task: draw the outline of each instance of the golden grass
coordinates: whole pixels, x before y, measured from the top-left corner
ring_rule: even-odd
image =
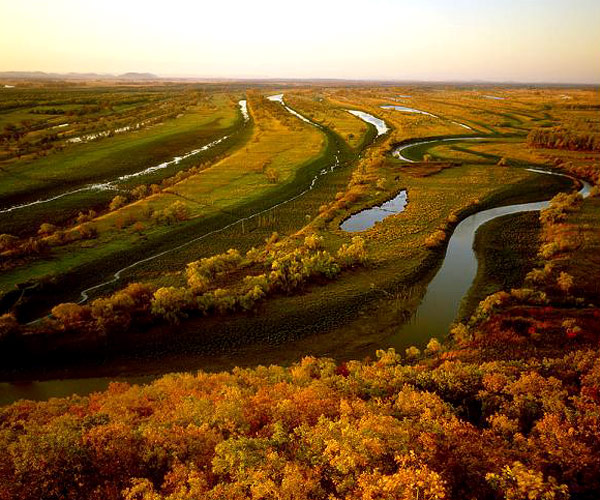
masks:
[[[316,128],[292,116],[279,104],[268,101],[257,94],[248,94],[249,111],[255,122],[253,133],[247,144],[215,164],[161,192],[125,206],[96,218],[93,222],[100,234],[112,231],[126,221],[145,221],[151,211],[163,209],[177,201],[183,201],[188,207],[192,218],[214,214],[216,210],[226,210],[248,199],[259,197],[279,183],[289,182],[300,166],[317,157],[325,148],[325,136]]]
[[[365,122],[344,110],[334,105],[320,94],[316,94],[310,90],[300,92],[286,93],[285,97],[286,101],[292,108],[314,121],[327,127],[336,133],[345,140],[350,147],[355,148],[360,146],[364,138],[367,131],[367,126]]]

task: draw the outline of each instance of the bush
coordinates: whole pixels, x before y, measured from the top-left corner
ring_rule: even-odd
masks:
[[[344,244],[338,249],[337,256],[339,262],[342,267],[351,267],[360,264],[364,264],[367,259],[367,254],[363,238],[356,236],[352,238],[352,242],[350,245]]]
[[[109,209],[110,211],[114,211],[126,205],[127,203],[127,198],[121,195],[116,195],[112,200],[109,205]]]
[[[74,303],[63,303],[54,307],[51,311],[52,316],[58,321],[63,329],[68,330],[77,328],[90,320],[91,316],[91,312],[89,306],[84,306]]]
[[[572,288],[574,284],[574,278],[569,274],[565,272],[561,272],[557,280],[557,284],[560,289],[566,294],[568,294]]]
[[[169,225],[189,219],[189,207],[184,203],[180,201],[177,201],[162,210],[155,211],[151,216],[153,221],[158,224]]]
[[[0,252],[3,252],[13,250],[17,248],[19,244],[20,240],[19,238],[9,234],[0,234]]]
[[[441,230],[437,230],[425,239],[425,246],[428,248],[434,248],[440,246],[446,239],[446,235],[445,231]]]
[[[50,235],[54,233],[58,230],[58,227],[52,224],[48,223],[42,223],[39,228],[38,231],[38,235],[45,237]]]
[[[315,234],[311,234],[307,236],[306,236],[304,240],[304,245],[307,249],[312,250],[317,250],[322,248],[323,244],[323,238],[320,236]]]
[[[162,287],[154,292],[151,302],[151,311],[153,315],[161,317],[170,323],[174,324],[178,324],[180,320],[187,317],[187,313],[193,305],[191,293],[186,288],[168,287]]]

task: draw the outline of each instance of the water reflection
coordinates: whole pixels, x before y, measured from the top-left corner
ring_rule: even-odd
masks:
[[[407,204],[407,191],[403,189],[397,196],[381,205],[364,210],[353,215],[347,219],[341,224],[340,228],[345,231],[352,232],[357,232],[367,230],[374,226],[376,222],[379,222],[390,216],[403,212]]]

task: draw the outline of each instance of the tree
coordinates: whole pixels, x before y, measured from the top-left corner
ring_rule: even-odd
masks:
[[[74,303],[63,303],[54,307],[51,311],[52,316],[58,321],[65,330],[73,329],[87,322],[90,318],[90,309],[88,306],[84,306]]]
[[[486,479],[492,487],[500,492],[505,500],[569,500],[568,488],[565,484],[559,485],[555,479],[550,476],[545,480],[542,473],[529,469],[520,462],[514,462],[509,466],[505,466],[499,474],[493,473],[486,474]]]
[[[350,267],[359,264],[364,264],[367,258],[367,254],[364,239],[358,236],[353,237],[350,245],[344,244],[338,249],[337,256],[340,263],[343,267]]]
[[[561,272],[557,280],[557,284],[560,289],[566,294],[568,294],[572,288],[574,284],[574,278],[569,274],[565,272]]]
[[[154,292],[151,302],[151,308],[152,314],[163,318],[169,322],[177,325],[181,319],[187,317],[187,311],[192,307],[192,298],[188,290],[184,288],[170,287],[163,287]]]
[[[269,167],[265,169],[265,175],[269,183],[274,184],[278,183],[279,181],[279,173],[276,169]]]
[[[7,339],[14,335],[18,332],[19,325],[13,313],[6,313],[0,316],[0,341]]]
[[[110,211],[114,211],[122,207],[127,204],[127,198],[121,195],[116,195],[112,200],[109,205],[109,209]]]
[[[18,237],[4,233],[6,234],[0,234],[0,252],[3,252],[13,250],[17,248],[20,241]]]
[[[38,235],[45,237],[50,235],[56,232],[58,228],[54,225],[49,223],[42,223],[38,231]]]

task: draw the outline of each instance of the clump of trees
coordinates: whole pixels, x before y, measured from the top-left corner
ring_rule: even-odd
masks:
[[[273,366],[218,373],[171,374],[145,386],[114,383],[104,392],[39,403],[21,401],[0,409],[0,499],[35,500],[42,498],[83,498],[112,500],[265,499],[270,498],[352,500],[462,500],[469,497],[484,500],[540,500],[595,499],[600,488],[600,428],[597,423],[600,406],[597,383],[600,353],[596,345],[577,350],[536,357],[520,354],[505,360],[477,347],[434,349],[422,354],[411,348],[405,357],[392,350],[378,350],[374,361],[351,361],[339,364],[332,360],[307,357],[289,367]]]
[[[574,278],[567,273],[562,272],[553,279],[556,273],[553,259],[577,248],[580,243],[578,233],[573,231],[566,223],[568,215],[580,210],[583,198],[577,193],[558,193],[550,202],[548,207],[540,212],[540,221],[542,225],[542,243],[539,250],[538,255],[542,262],[542,266],[535,268],[527,274],[526,281],[536,287],[547,288],[554,282],[558,290],[568,296],[574,286]]]
[[[48,243],[41,239],[36,237],[20,238],[6,233],[0,235],[0,267],[7,268],[13,265],[17,261],[21,259],[34,256],[38,256],[45,253],[49,247]]]
[[[565,221],[568,214],[576,211],[580,208],[583,198],[578,192],[567,193],[561,192],[556,195],[550,200],[548,208],[544,209],[540,212],[540,222],[544,225],[550,225]]]
[[[588,132],[564,128],[562,125],[558,127],[544,128],[535,128],[529,132],[527,139],[529,145],[535,147],[540,147],[554,149],[563,149],[585,151],[600,151],[600,137],[597,132]]]
[[[186,286],[168,286],[157,288],[149,284],[134,283],[110,296],[97,299],[90,304],[60,304],[52,310],[53,328],[64,331],[79,329],[83,331],[113,331],[119,328],[124,330],[135,324],[145,324],[162,320],[175,325],[190,315],[226,314],[237,311],[251,311],[265,298],[276,293],[292,293],[309,282],[322,279],[329,280],[335,278],[343,269],[366,264],[367,254],[364,239],[355,236],[351,242],[341,245],[334,255],[323,249],[323,239],[315,234],[308,234],[298,246],[289,247],[289,243],[280,242],[276,232],[267,241],[263,250],[251,249],[244,257],[235,249],[189,263],[184,272]]]
[[[188,220],[190,216],[190,211],[188,206],[183,202],[178,200],[161,210],[152,211],[151,220],[157,224],[164,225],[169,225]]]
[[[278,238],[276,234],[267,240],[267,245],[263,251],[252,249],[243,258],[236,249],[231,249],[224,253],[187,264],[185,273],[188,287],[165,287],[156,291],[152,300],[152,314],[169,322],[178,322],[192,313],[201,314],[221,314],[237,311],[247,311],[253,309],[259,301],[274,293],[291,293],[314,279],[333,279],[345,268],[365,264],[367,256],[364,241],[359,237],[355,237],[350,244],[343,244],[338,250],[335,256],[322,249],[322,238],[314,234],[307,235],[301,245],[290,250],[277,243]],[[240,272],[245,268],[254,271],[228,286],[222,286],[223,280],[230,273]]]

